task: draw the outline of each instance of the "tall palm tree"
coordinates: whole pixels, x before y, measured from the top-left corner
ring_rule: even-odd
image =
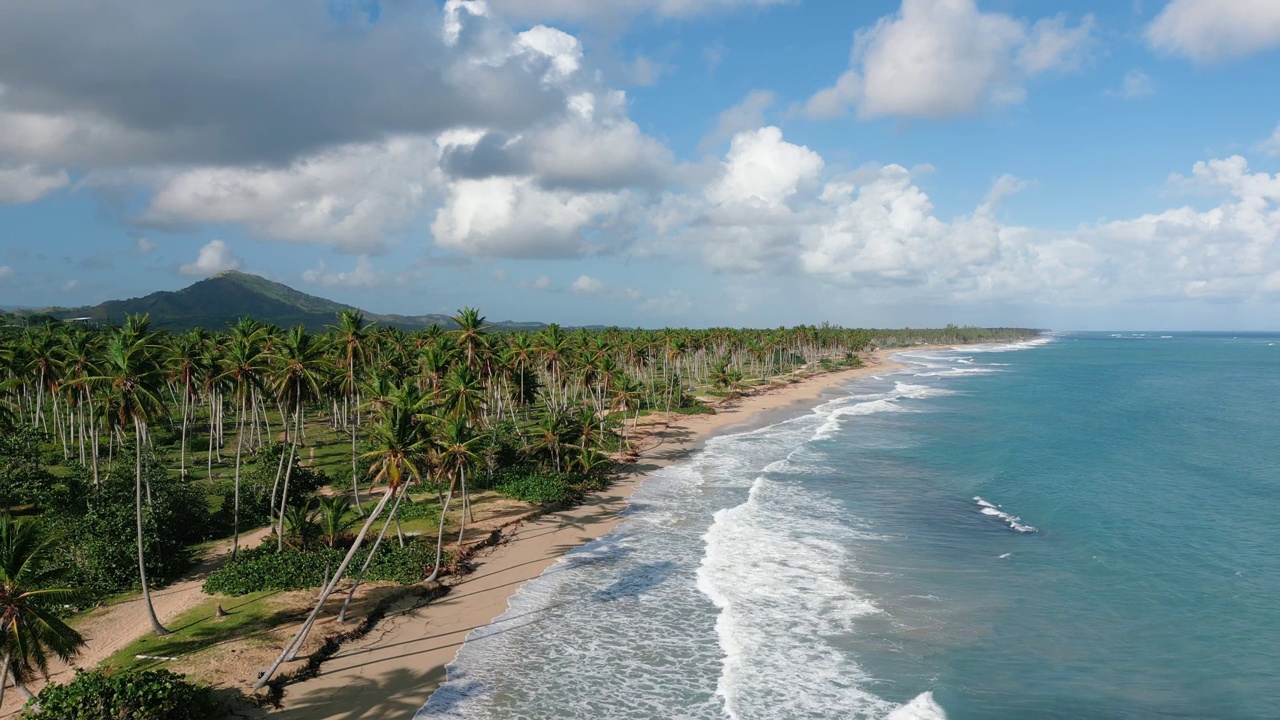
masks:
[[[14,678],[15,685],[27,698],[32,696],[24,684],[36,670],[46,675],[50,655],[67,662],[84,644],[82,636],[54,613],[54,607],[74,599],[76,590],[57,586],[63,570],[46,562],[58,538],[43,534],[33,521],[14,519],[6,514],[0,518],[0,657],[0,704],[10,676]]]
[[[319,615],[323,606],[359,549],[374,522],[381,514],[390,499],[398,495],[405,484],[422,478],[423,460],[427,447],[418,415],[421,403],[409,387],[401,389],[396,398],[383,409],[379,422],[372,428],[371,437],[376,449],[364,455],[371,460],[374,483],[385,482],[389,488],[369,515],[344,558],[323,589],[313,610],[295,636],[275,661],[253,686],[255,690],[267,684],[282,663],[296,654]]]
[[[233,532],[232,559],[238,555],[240,495],[240,482],[245,435],[249,432],[246,426],[246,418],[263,384],[268,367],[261,343],[265,330],[260,324],[238,323],[232,329],[230,340],[226,346],[221,375],[230,385],[238,405],[236,450],[233,489]]]
[[[163,403],[159,395],[162,373],[155,356],[154,336],[143,322],[133,322],[124,329],[113,334],[109,342],[103,364],[103,375],[94,379],[105,385],[113,422],[120,428],[131,422],[135,436],[135,508],[137,553],[142,594],[153,630],[158,636],[170,633],[159,621],[152,605],[145,567],[142,507],[143,488],[142,461],[143,446],[147,440],[148,422],[163,409]]]
[[[300,435],[302,431],[304,406],[307,402],[318,398],[321,394],[322,370],[326,360],[322,343],[299,325],[281,339],[271,356],[274,365],[271,380],[274,391],[291,416],[294,427],[285,467],[284,481],[280,503],[281,512],[277,528],[277,550],[283,552],[283,509],[287,502],[289,484]]]
[[[474,434],[464,417],[452,416],[445,421],[438,437],[435,441],[437,460],[441,473],[449,478],[449,485],[442,504],[439,522],[435,565],[427,580],[435,580],[441,571],[443,536],[448,510],[454,490],[461,485],[465,499],[466,478],[468,470],[474,466],[478,459],[476,448],[480,438]],[[466,506],[460,517],[459,544],[462,542],[466,519]]]
[[[328,326],[336,349],[340,352],[343,370],[339,385],[343,398],[345,419],[351,430],[351,457],[353,498],[354,506],[358,511],[360,507],[357,464],[357,442],[360,422],[359,403],[359,376],[368,363],[370,349],[370,337],[367,324],[362,311],[344,308],[339,313],[336,325]],[[354,423],[350,416],[353,410],[355,414]]]

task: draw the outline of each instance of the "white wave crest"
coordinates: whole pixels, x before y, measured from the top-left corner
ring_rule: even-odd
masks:
[[[886,720],[946,720],[946,714],[942,707],[934,700],[931,692],[924,692],[917,696],[909,702],[895,709],[888,715]]]
[[[1012,515],[1001,510],[999,505],[990,502],[976,495],[973,499],[981,509],[982,514],[998,517],[1009,525],[1011,529],[1018,532],[1027,533],[1038,532],[1037,528],[1022,523],[1020,518]]]
[[[884,716],[893,711],[894,705],[857,686],[868,677],[844,651],[830,645],[829,636],[851,632],[857,619],[879,611],[871,602],[857,596],[841,575],[841,568],[852,564],[844,543],[835,542],[852,531],[831,515],[830,503],[805,491],[758,476],[744,504],[715,512],[714,521],[705,536],[706,552],[697,572],[697,587],[720,610],[714,625],[724,657],[717,690],[729,718],[759,717],[770,708],[788,708],[795,717],[821,717],[837,707],[848,716]],[[803,525],[793,522],[794,517],[806,517]]]

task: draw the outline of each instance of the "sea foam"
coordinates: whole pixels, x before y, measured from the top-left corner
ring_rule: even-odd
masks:
[[[857,593],[840,573],[853,562],[846,547],[857,532],[838,520],[833,501],[811,491],[758,476],[744,504],[718,511],[705,536],[706,551],[697,573],[697,586],[720,611],[714,625],[724,657],[717,690],[731,719],[780,717],[777,708],[786,708],[785,717],[804,718],[829,717],[834,707],[845,717],[887,717],[896,706],[859,686],[869,678],[848,654],[830,643],[831,636],[851,633],[858,619],[881,611]]]
[[[1037,528],[1022,523],[1020,518],[1012,515],[1001,510],[1001,506],[990,502],[978,496],[974,496],[974,500],[980,508],[983,514],[997,517],[1004,521],[1014,531],[1025,533],[1029,533],[1038,532]]]

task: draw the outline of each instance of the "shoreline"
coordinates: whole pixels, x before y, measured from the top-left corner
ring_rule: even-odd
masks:
[[[283,709],[271,715],[293,719],[411,717],[446,679],[446,669],[472,630],[489,625],[507,610],[509,598],[527,582],[538,577],[569,551],[610,533],[623,519],[628,500],[639,484],[659,469],[688,458],[713,437],[763,427],[812,408],[834,395],[833,389],[856,378],[893,372],[904,367],[890,358],[896,353],[956,347],[948,345],[879,349],[864,357],[865,366],[813,375],[795,383],[775,385],[751,395],[715,403],[716,415],[671,416],[666,423],[652,415],[639,428],[648,432],[636,438],[640,457],[622,466],[613,485],[576,506],[534,517],[506,528],[498,542],[473,556],[474,572],[453,581],[450,593],[426,604],[408,598],[390,610],[365,638],[350,643],[325,662],[316,678],[287,686]]]

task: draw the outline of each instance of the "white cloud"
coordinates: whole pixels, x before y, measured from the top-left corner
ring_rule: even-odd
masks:
[[[590,253],[595,249],[582,234],[588,227],[618,212],[623,203],[623,195],[611,193],[577,193],[567,190],[549,190],[541,188],[530,178],[494,177],[481,180],[458,180],[449,185],[444,203],[430,227],[438,247],[480,256],[531,258],[571,257]]]
[[[148,255],[158,247],[156,243],[145,236],[140,236],[136,242],[136,250],[139,255]]]
[[[1022,102],[1027,81],[1047,72],[1071,70],[1083,62],[1090,44],[1094,18],[1087,15],[1078,26],[1069,26],[1064,16],[1042,19],[1031,25],[1001,13],[980,11],[973,0],[904,0],[898,14],[881,18],[875,26],[857,32],[849,68],[833,85],[814,94],[803,108],[809,117],[828,118],[845,114],[853,106],[861,117],[892,116],[918,116],[934,118],[974,113],[988,106]]]
[[[1271,136],[1257,144],[1255,150],[1273,158],[1280,157],[1280,125],[1278,125]]]
[[[497,282],[504,283],[509,279],[509,272],[504,269],[500,268],[495,270],[491,273],[491,277]]]
[[[12,278],[14,274],[13,267],[5,265],[6,266],[0,266],[0,280],[6,280]]]
[[[675,316],[688,314],[692,309],[692,301],[682,291],[672,290],[662,295],[650,298],[641,303],[639,308],[642,313],[664,316]]]
[[[189,276],[206,277],[227,270],[240,268],[242,263],[232,252],[225,242],[221,240],[213,240],[200,249],[196,260],[192,263],[184,264],[179,267],[180,274]]]
[[[709,150],[719,143],[734,136],[743,131],[759,129],[765,125],[765,112],[775,103],[775,95],[769,91],[757,90],[751,92],[738,104],[722,112],[718,117],[716,126],[703,140],[698,148],[703,151]]]
[[[1205,211],[1185,206],[1123,220],[1085,225],[1066,233],[1003,223],[998,214],[1002,204],[1034,183],[1007,174],[995,179],[979,206],[953,219],[940,218],[913,171],[898,165],[869,166],[823,178],[823,161],[817,154],[786,142],[775,128],[737,135],[719,175],[708,181],[701,195],[668,193],[650,214],[651,232],[635,252],[671,257],[677,262],[699,254],[711,270],[777,281],[781,277],[808,278],[788,282],[832,284],[871,302],[911,304],[1045,303],[1069,306],[1213,299],[1250,300],[1280,287],[1280,275],[1271,276],[1280,265],[1280,175],[1252,172],[1242,156],[1196,163],[1189,179],[1170,178],[1175,187],[1191,185],[1221,201]]]
[[[528,290],[530,289],[545,292],[555,290],[553,279],[549,276],[544,274],[532,281],[522,280],[517,282],[517,288],[523,290]]]
[[[728,272],[756,272],[786,261],[786,255],[794,248],[803,219],[793,206],[802,190],[814,186],[824,165],[822,158],[809,148],[786,142],[777,127],[767,127],[737,134],[718,172],[706,185],[700,196],[666,194],[658,208],[650,212],[650,220],[662,238],[656,244],[673,248],[697,247],[713,270]]]
[[[302,278],[305,282],[326,287],[356,288],[365,289],[377,287],[388,282],[386,274],[375,270],[368,256],[362,255],[357,258],[356,266],[352,270],[331,272],[327,270],[325,260],[320,260],[317,267],[303,272]]]
[[[1136,99],[1152,95],[1155,91],[1154,83],[1148,74],[1140,69],[1132,69],[1125,74],[1119,88],[1106,90],[1106,94],[1127,99]]]
[[[1146,29],[1147,43],[1156,50],[1185,57],[1197,63],[1209,63],[1235,59],[1280,46],[1280,4],[1272,0],[1171,0]]]
[[[637,15],[648,14],[661,18],[675,18],[722,13],[744,8],[759,8],[792,3],[798,0],[612,0],[605,2],[599,0],[489,0],[492,5],[510,17],[526,21],[549,20],[567,20],[604,22],[613,22]]]
[[[637,301],[643,299],[643,295],[638,291],[628,287],[610,285],[597,278],[586,275],[580,275],[569,287],[569,291],[574,295],[600,297],[611,300],[622,300]]]
[[[816,177],[824,165],[822,158],[807,147],[794,145],[783,140],[781,130],[771,126],[751,132],[743,132],[734,137],[720,176],[706,190],[707,198],[716,205],[747,205],[761,207],[777,207],[795,194],[799,185]]]
[[[571,293],[579,295],[593,295],[601,293],[605,286],[601,280],[585,275],[581,275],[570,285],[569,289]]]
[[[68,291],[72,290],[78,286],[79,282],[77,279],[71,279],[66,281],[62,284],[62,288],[64,291]]]
[[[434,182],[436,150],[433,142],[417,137],[395,137],[382,142],[338,147],[280,168],[205,167],[179,172],[164,178],[138,221],[150,225],[241,223],[262,237],[296,241],[318,241],[356,250],[376,250],[388,233],[406,226],[424,207],[427,191]]]
[[[0,167],[0,204],[22,204],[36,201],[69,184],[69,175],[61,170],[54,172],[46,171],[33,164],[26,164],[14,167]]]

